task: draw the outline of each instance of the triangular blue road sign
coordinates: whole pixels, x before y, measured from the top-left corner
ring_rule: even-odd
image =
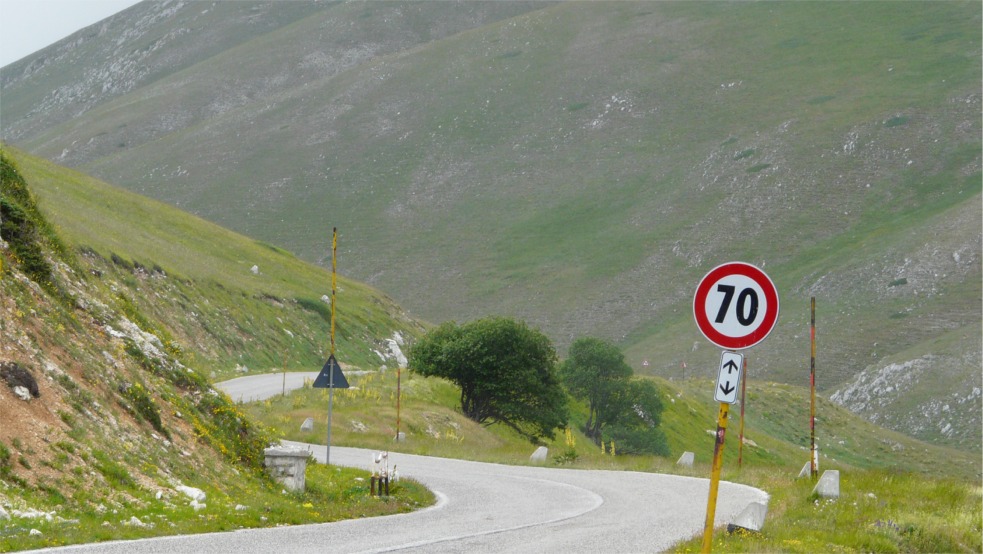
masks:
[[[345,389],[349,388],[349,384],[346,379],[334,355],[330,355],[329,358],[316,378],[312,386],[315,388],[334,388]]]

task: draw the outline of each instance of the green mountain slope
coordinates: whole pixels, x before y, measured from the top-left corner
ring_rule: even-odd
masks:
[[[538,6],[442,34],[353,57],[336,71],[308,72],[308,56],[324,52],[314,32],[351,37],[353,52],[399,35],[413,17],[380,18],[370,2],[314,13],[97,104],[76,118],[28,132],[29,115],[6,135],[34,153],[63,160],[114,183],[152,196],[323,264],[323,220],[342,228],[351,275],[384,289],[411,311],[433,321],[498,313],[517,315],[546,330],[561,348],[584,333],[618,340],[637,369],[677,377],[707,375],[720,354],[700,337],[690,316],[692,291],[702,275],[719,263],[739,258],[763,267],[779,285],[783,312],[774,335],[751,353],[753,366],[766,380],[807,383],[809,297],[818,302],[820,388],[830,393],[867,368],[901,362],[905,352],[924,352],[948,333],[974,334],[980,321],[981,243],[980,6],[961,2],[793,3],[574,3]],[[944,397],[981,387],[977,340],[949,357]],[[980,412],[979,398],[957,404],[960,416]],[[269,84],[272,73],[253,66],[281,68],[283,76]]]
[[[99,289],[152,319],[154,327],[166,330],[178,348],[194,358],[198,371],[215,379],[240,373],[290,369],[318,370],[326,359],[330,341],[331,273],[302,261],[282,249],[247,238],[160,203],[117,188],[7,146],[4,151],[26,177],[45,212],[70,248],[81,252],[81,261],[92,264],[98,274],[110,267],[115,278],[103,280]],[[339,253],[336,317],[336,352],[341,364],[375,368],[387,362],[388,340],[398,335],[410,340],[424,327],[381,292],[344,277],[345,260]],[[330,256],[331,229],[325,228],[323,241]]]
[[[313,467],[307,492],[284,496],[281,485],[263,474],[263,449],[279,439],[276,433],[252,420],[231,399],[212,388],[207,377],[242,373],[248,365],[266,372],[272,365],[313,370],[324,361],[328,323],[320,299],[286,295],[311,293],[330,276],[286,253],[229,232],[181,212],[2,145],[0,152],[0,330],[0,547],[1,551],[165,534],[195,533],[397,513],[415,508],[430,495],[419,485],[410,484],[398,501],[379,506],[366,487],[357,487],[368,472],[335,468],[329,477]],[[340,279],[338,358],[377,367],[382,361],[376,351],[397,333],[410,337],[420,328],[378,291],[346,279]],[[241,257],[263,264],[264,272],[243,271]],[[183,491],[187,485],[198,489],[193,504]]]

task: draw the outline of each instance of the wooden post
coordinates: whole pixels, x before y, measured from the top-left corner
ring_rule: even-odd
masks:
[[[745,421],[746,387],[746,383],[748,378],[747,367],[747,356],[744,357],[743,366],[741,392],[740,424],[739,437],[739,449],[738,468],[742,467],[744,437]]]
[[[397,411],[396,432],[395,441],[399,443],[400,429],[400,421],[401,387],[401,368],[397,363]]]

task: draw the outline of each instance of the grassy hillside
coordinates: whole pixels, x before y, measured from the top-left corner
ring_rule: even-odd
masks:
[[[516,464],[527,463],[536,446],[502,426],[482,427],[464,417],[459,410],[459,390],[444,380],[420,377],[410,372],[403,372],[401,380],[400,431],[406,433],[406,442],[394,444],[397,416],[396,398],[397,376],[393,371],[357,375],[348,380],[353,387],[334,394],[332,444]],[[978,456],[954,449],[931,445],[868,423],[842,407],[820,397],[817,409],[817,445],[821,453],[820,468],[880,469],[931,477],[950,477],[977,483],[983,463]],[[719,404],[713,401],[713,382],[708,380],[669,381],[654,377],[665,406],[662,425],[672,450],[668,457],[613,457],[606,455],[580,432],[587,418],[586,407],[574,404],[571,424],[578,461],[553,459],[555,464],[594,467],[599,463],[648,471],[681,471],[672,464],[684,451],[694,452],[700,471],[710,466]],[[753,381],[748,384],[745,417],[745,445],[741,459],[748,468],[769,467],[795,476],[807,460],[810,441],[808,390],[783,384]],[[244,410],[266,425],[281,431],[288,440],[324,443],[328,391],[308,387],[284,396],[245,405]],[[730,414],[725,456],[729,469],[737,470],[740,409],[736,404]],[[561,456],[569,447],[562,432],[548,445],[551,456]],[[301,424],[309,417],[315,420],[313,431],[300,431]]]
[[[0,551],[115,539],[322,521],[403,512],[434,500],[421,485],[408,482],[390,502],[378,502],[363,484],[367,471],[310,468],[308,492],[289,495],[263,472],[263,449],[279,437],[249,418],[226,396],[211,388],[207,375],[234,374],[236,362],[262,364],[280,346],[295,364],[319,363],[316,337],[323,335],[328,323],[300,302],[257,291],[299,291],[305,282],[288,273],[289,287],[272,289],[261,272],[252,282],[208,274],[234,265],[202,244],[225,245],[234,256],[255,253],[268,264],[293,258],[161,206],[4,146],[0,152],[0,202],[3,216],[0,249],[0,482]],[[413,322],[390,320],[388,301],[376,292],[344,280],[352,302],[343,344],[353,359],[375,343],[372,326],[384,325],[387,332]],[[172,260],[164,240],[184,241],[185,257]],[[181,486],[198,488],[207,496],[200,505],[191,505]],[[63,206],[36,192],[57,186]],[[307,266],[309,275],[324,278],[324,271]],[[185,259],[185,274],[170,270]]]
[[[973,336],[979,326],[981,294],[981,8],[973,2],[762,3],[567,3],[527,6],[491,17],[483,5],[469,25],[448,26],[442,34],[418,31],[434,3],[349,3],[302,15],[257,37],[161,72],[117,95],[103,94],[78,117],[31,127],[40,115],[25,107],[6,135],[31,152],[67,162],[118,185],[152,196],[321,264],[327,263],[324,220],[345,232],[341,255],[348,274],[386,291],[408,310],[431,321],[511,314],[543,328],[561,348],[585,334],[616,340],[636,368],[667,377],[706,377],[719,354],[702,339],[692,322],[690,302],[696,283],[710,268],[735,258],[762,266],[778,284],[783,308],[777,330],[751,354],[762,378],[801,385],[806,382],[809,297],[818,300],[819,387],[830,395],[861,373],[931,353],[951,377],[928,388],[946,398],[957,420],[980,413],[979,341],[965,340],[960,351],[936,353],[933,346],[951,334]],[[923,414],[928,381],[922,380],[893,404],[901,411]],[[179,13],[155,19],[155,33],[202,34]],[[924,438],[955,444],[930,412],[912,424]],[[52,87],[36,84],[34,98],[48,98]],[[980,433],[961,445],[978,452]],[[254,21],[270,23],[273,12],[258,11]]]
[[[238,235],[173,208],[111,186],[97,180],[8,147],[4,151],[23,172],[44,209],[69,247],[79,251],[81,259],[114,276],[101,284],[106,293],[115,294],[170,334],[177,346],[190,354],[204,374],[217,378],[250,371],[263,372],[281,368],[317,370],[324,364],[330,344],[330,307],[331,273],[302,261],[282,249]],[[423,327],[381,292],[344,277],[346,260],[340,252],[336,315],[336,355],[342,364],[374,369],[385,364],[386,340],[398,333],[409,338],[419,333]],[[323,234],[325,252],[330,256],[331,227],[325,223]],[[345,245],[344,229],[339,232],[339,245]]]

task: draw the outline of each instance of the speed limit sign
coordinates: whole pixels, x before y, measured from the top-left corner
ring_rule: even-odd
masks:
[[[693,309],[697,326],[706,338],[719,347],[730,350],[737,350],[749,348],[761,342],[773,329],[778,319],[779,301],[776,287],[770,278],[756,266],[741,262],[730,262],[714,268],[700,282],[695,292]]]

